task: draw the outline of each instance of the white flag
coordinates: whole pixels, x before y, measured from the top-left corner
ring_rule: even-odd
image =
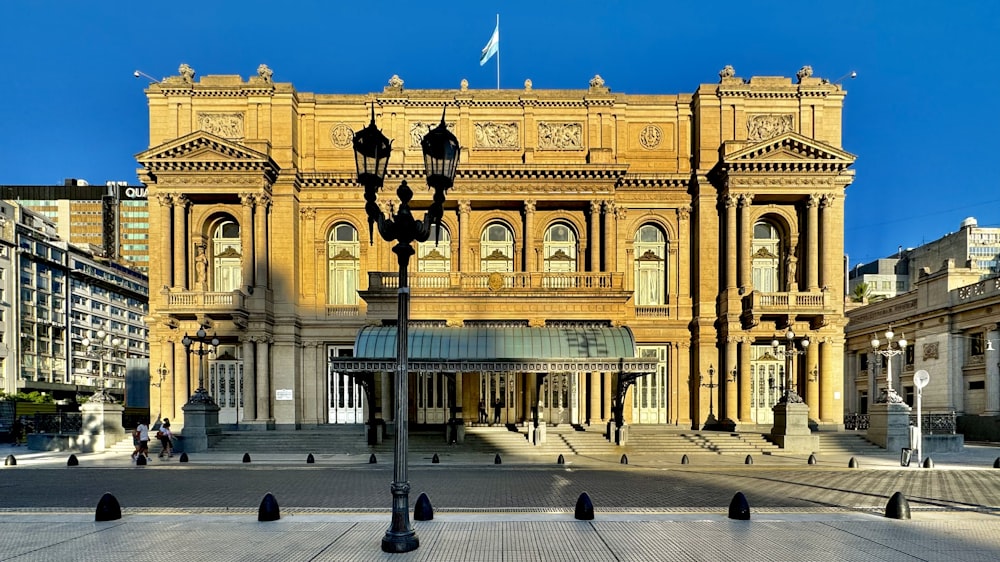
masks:
[[[483,66],[494,55],[498,53],[499,49],[499,25],[498,23],[490,39],[482,51],[480,61],[480,65]]]

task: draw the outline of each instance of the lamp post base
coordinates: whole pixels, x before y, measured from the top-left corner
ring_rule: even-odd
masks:
[[[387,531],[381,542],[381,548],[383,552],[390,553],[404,553],[416,550],[419,546],[419,540],[416,536],[415,532],[411,530],[407,533],[396,533],[391,531]]]

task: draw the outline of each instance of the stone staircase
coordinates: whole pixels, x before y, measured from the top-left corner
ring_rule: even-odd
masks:
[[[818,432],[814,434],[819,436],[819,452],[830,454],[870,455],[875,454],[886,453],[885,449],[867,440],[866,435],[862,432],[847,431],[849,432]]]

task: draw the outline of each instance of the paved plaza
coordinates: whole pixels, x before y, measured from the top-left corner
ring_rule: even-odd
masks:
[[[814,466],[801,455],[760,455],[750,464],[737,455],[692,455],[688,464],[662,456],[634,456],[624,465],[619,458],[569,456],[564,465],[538,455],[506,456],[498,466],[492,457],[442,450],[439,464],[418,456],[410,458],[411,509],[420,493],[426,493],[434,508],[433,520],[413,522],[421,547],[407,554],[384,554],[379,543],[389,523],[392,459],[317,454],[313,465],[298,456],[251,453],[249,464],[239,454],[191,454],[188,463],[154,458],[147,466],[132,465],[126,453],[77,454],[78,466],[67,466],[69,453],[41,453],[0,446],[1,456],[15,455],[17,466],[0,466],[0,560],[187,560],[574,560],[1000,560],[1000,469],[992,468],[1000,448],[967,445],[965,452],[933,456],[934,468],[901,467],[896,453],[854,457],[860,468],[848,468],[849,456],[820,457]],[[105,491],[113,494],[123,508],[121,520],[95,522],[96,504]],[[888,498],[898,490],[907,498],[913,518],[901,521],[884,517]],[[258,522],[257,509],[266,493],[273,493],[281,509],[280,521]],[[728,519],[728,505],[738,491],[745,495],[752,511],[750,522]],[[594,504],[594,520],[575,520],[574,506],[584,491]]]

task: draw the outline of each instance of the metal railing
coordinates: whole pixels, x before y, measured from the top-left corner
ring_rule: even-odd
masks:
[[[921,432],[928,435],[939,434],[955,434],[957,427],[957,414],[953,411],[944,413],[921,413]],[[917,416],[913,412],[909,417],[909,425],[917,427]]]
[[[29,418],[30,427],[26,429],[28,433],[42,433],[60,435],[77,434],[81,433],[82,427],[82,413],[67,413],[37,413]]]
[[[844,422],[845,430],[866,430],[869,428],[870,418],[868,414],[859,414],[854,413],[845,415]]]

